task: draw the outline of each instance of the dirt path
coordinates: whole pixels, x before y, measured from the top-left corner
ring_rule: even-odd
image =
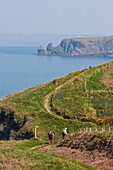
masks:
[[[73,81],[73,80],[77,78],[81,75],[85,73],[83,72],[78,75],[70,79],[66,82],[63,84],[59,86],[53,91],[51,92],[45,97],[44,102],[44,106],[47,111],[47,112],[51,113],[51,110],[48,103],[49,103],[49,100],[51,96],[55,93],[62,87],[66,84]],[[112,77],[108,74],[112,72],[113,72],[113,67],[111,67],[109,71],[104,74],[101,80],[101,82],[105,84],[107,88],[113,87],[113,78],[110,78]],[[98,92],[101,92],[103,90],[98,90]]]
[[[80,162],[85,163],[89,165],[91,165],[97,168],[97,169],[108,170],[113,170],[113,160],[111,160],[105,157],[105,153],[99,153],[99,151],[94,152],[89,151],[85,151],[85,150],[81,152],[81,150],[77,149],[73,149],[65,147],[58,147],[54,145],[50,145],[43,147],[39,148],[40,151],[44,151],[52,154],[57,154],[59,155],[68,157],[72,159],[75,159]]]
[[[72,78],[67,81],[63,84],[62,84],[56,88],[55,89],[55,90],[51,92],[46,96],[45,97],[44,102],[44,106],[47,111],[47,112],[51,113],[51,111],[49,105],[49,100],[51,96],[55,93],[62,87],[68,83],[72,82],[74,80],[80,76],[80,75],[84,74],[85,71]]]
[[[94,151],[84,151],[86,150],[81,151],[80,149],[73,149],[65,147],[58,147],[54,145],[50,145],[43,147],[39,148],[40,151],[44,151],[53,154],[57,154],[59,155],[68,157],[72,159],[76,159],[78,161],[85,163],[89,165],[91,165],[97,168],[97,169],[108,170],[113,170],[113,159],[109,159],[105,156],[106,154],[105,152],[101,153],[98,150]],[[59,86],[53,91],[46,96],[44,102],[44,106],[46,110],[50,113],[51,113],[51,111],[49,107],[49,100],[51,96],[55,93],[62,87],[66,84],[73,81],[75,79],[79,77],[82,73],[77,76],[69,80],[65,83]],[[113,68],[110,68],[110,70],[104,74],[101,80],[101,82],[105,84],[107,88],[113,87],[113,79],[110,77],[109,73],[113,72]],[[101,90],[100,91],[101,93]]]
[[[61,88],[63,85],[63,84],[59,86],[58,86],[55,90],[49,93],[45,98],[44,102],[44,106],[47,111],[47,112],[51,113],[51,111],[49,107],[49,103],[48,105],[50,97],[56,92],[57,92],[57,90]]]

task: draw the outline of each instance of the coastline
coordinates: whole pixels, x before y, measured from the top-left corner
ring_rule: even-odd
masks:
[[[110,37],[96,37],[78,38],[71,38],[63,39],[58,46],[54,47],[52,43],[49,43],[46,48],[42,46],[41,45],[38,49],[38,55],[44,55],[59,56],[100,56],[109,57],[113,57],[113,36],[108,36]]]

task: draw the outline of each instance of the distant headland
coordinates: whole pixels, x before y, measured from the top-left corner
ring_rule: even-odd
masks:
[[[54,47],[52,43],[49,43],[46,48],[45,48],[41,46],[38,49],[38,55],[51,55],[68,56],[100,56],[109,57],[113,57],[113,36],[108,36],[110,37],[100,37],[82,38],[77,38],[63,39],[59,45],[55,47]]]

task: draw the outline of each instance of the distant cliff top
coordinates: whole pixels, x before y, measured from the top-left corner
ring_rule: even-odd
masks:
[[[49,43],[46,48],[45,48],[41,46],[38,49],[38,55],[53,55],[70,56],[104,56],[113,57],[113,36],[108,36],[110,37],[103,37],[79,38],[73,38],[63,39],[59,45],[55,47],[54,47],[52,43]]]

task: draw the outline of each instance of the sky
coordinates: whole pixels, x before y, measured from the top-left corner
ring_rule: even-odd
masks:
[[[108,35],[113,35],[113,0],[0,0],[0,34],[75,34]]]

